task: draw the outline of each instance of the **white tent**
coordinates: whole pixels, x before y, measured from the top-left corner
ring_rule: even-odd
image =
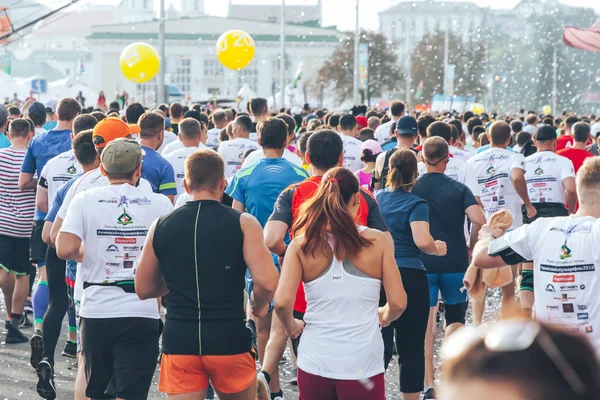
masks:
[[[62,98],[69,97],[73,98],[77,97],[80,90],[86,100],[86,106],[95,106],[99,93],[91,89],[80,81],[68,77],[48,83],[48,94],[51,98],[61,99]]]

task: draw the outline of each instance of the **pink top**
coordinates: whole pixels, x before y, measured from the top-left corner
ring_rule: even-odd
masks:
[[[372,175],[371,173],[367,173],[361,170],[360,170],[356,172],[356,176],[358,177],[360,185],[364,188],[371,191],[370,186]]]

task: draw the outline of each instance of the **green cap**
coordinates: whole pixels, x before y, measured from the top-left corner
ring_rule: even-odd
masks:
[[[136,169],[142,161],[143,153],[141,146],[136,140],[125,138],[111,140],[103,150],[101,154],[101,162],[104,169],[107,173],[113,173],[124,174],[129,173]]]

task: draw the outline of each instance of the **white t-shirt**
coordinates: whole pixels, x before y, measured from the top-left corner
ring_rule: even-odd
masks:
[[[236,138],[222,143],[221,143],[218,150],[219,155],[223,158],[225,165],[225,177],[228,179],[234,176],[237,171],[242,168],[242,160],[245,152],[251,149],[257,149],[259,148],[258,144],[250,139],[244,138]]]
[[[207,147],[202,144],[198,147],[185,147],[175,151],[171,152],[164,156],[164,157],[172,166],[174,170],[175,178],[177,189],[177,193],[175,197],[175,201],[183,193],[185,193],[184,182],[184,176],[185,178],[184,169],[184,164],[187,157],[198,150]]]
[[[208,138],[206,142],[206,145],[216,151],[220,144],[220,132],[221,132],[223,128],[212,128],[207,131]]]
[[[467,173],[467,165],[466,163],[455,158],[450,158],[446,168],[445,175],[461,183],[465,184]],[[419,176],[425,174],[426,166],[423,162],[419,162],[418,165]]]
[[[383,143],[391,138],[390,133],[391,126],[392,124],[396,124],[397,120],[392,120],[380,125],[375,131],[375,135],[374,133],[375,138],[380,144]]]
[[[525,170],[525,160],[523,155],[501,148],[491,148],[483,152],[475,155],[467,161],[468,174],[465,184],[470,188],[474,195],[480,198],[487,220],[494,213],[505,208],[512,214],[513,222],[511,229],[517,228],[523,224],[521,207],[522,201],[515,189],[510,175],[513,169],[520,169]]]
[[[120,184],[94,188],[78,194],[69,205],[66,217],[60,230],[80,237],[84,248],[83,260],[78,267],[77,281],[90,283],[106,283],[133,280],[137,266],[149,228],[154,221],[172,210],[172,204],[166,196],[147,192],[143,189],[129,184]],[[126,317],[159,318],[156,299],[140,300],[135,293],[127,293],[119,287],[91,286],[84,289],[81,304],[80,315],[87,318],[119,318]]]
[[[51,206],[53,204],[56,193],[61,187],[72,179],[79,177],[83,172],[82,167],[74,155],[73,150],[69,150],[56,156],[49,160],[43,168],[41,174],[41,178],[46,182],[44,186],[48,191],[48,205]]]
[[[185,192],[178,196],[174,209],[175,208],[176,209],[181,207],[187,203],[191,198],[191,196],[189,193]]]
[[[262,147],[258,147],[256,151],[252,152],[245,160],[242,166],[244,168],[251,165],[255,163],[264,157],[263,150],[262,152]],[[302,166],[302,161],[299,156],[294,153],[290,151],[286,148],[283,153],[282,157],[289,161],[298,166]]]
[[[564,157],[557,155],[553,152],[549,151],[542,151],[529,156],[525,160],[526,171],[525,175],[529,197],[532,203],[560,203],[564,205],[566,202],[565,198],[563,180],[570,177],[575,177],[574,167],[572,161]]]
[[[363,166],[361,159],[361,149],[363,142],[356,138],[349,136],[341,134],[341,137],[343,142],[344,158],[344,162],[343,167],[348,169],[353,172],[360,170]]]
[[[465,162],[474,155],[472,152],[465,150],[460,149],[454,146],[449,146],[449,151],[453,156],[455,158],[461,161]]]
[[[600,265],[600,222],[597,218],[571,215],[567,217],[542,218],[504,235],[510,247],[525,259],[534,261],[535,312],[538,320],[565,328],[570,331],[581,333],[588,337],[598,353],[600,349],[600,298],[598,294],[600,287]]]
[[[162,153],[165,148],[170,144],[176,141],[179,141],[178,136],[178,135],[170,131],[165,130],[164,133],[164,137],[162,145],[161,145],[157,151],[158,153]]]
[[[42,127],[36,127],[35,130],[35,136],[37,136],[43,133],[45,133],[48,131]]]
[[[163,157],[167,154],[176,150],[178,150],[184,147],[183,144],[180,140],[177,140],[166,145],[160,152]]]

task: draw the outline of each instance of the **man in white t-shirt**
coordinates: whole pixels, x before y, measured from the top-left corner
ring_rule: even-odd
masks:
[[[525,173],[529,197],[537,211],[536,217],[530,220],[524,214],[523,221],[528,224],[541,217],[550,217],[567,216],[575,211],[577,202],[575,175],[573,163],[568,159],[554,153],[556,148],[557,138],[555,129],[551,126],[541,125],[535,134],[535,145],[539,151],[525,158],[526,175]],[[533,263],[525,262],[521,273],[520,300],[524,312],[530,314],[534,303],[533,280]]]
[[[344,114],[340,119],[338,125],[344,148],[344,160],[343,167],[348,169],[353,172],[360,170],[363,166],[362,160],[360,160],[362,152],[361,151],[362,142],[357,138],[358,134],[356,118],[350,114]]]
[[[474,156],[467,161],[468,173],[466,184],[471,190],[480,204],[483,208],[487,221],[494,212],[504,209],[508,210],[513,218],[513,223],[510,229],[515,229],[523,225],[521,205],[525,204],[527,217],[534,218],[537,212],[529,199],[525,177],[525,160],[523,155],[507,150],[510,140],[511,128],[505,121],[497,121],[490,126],[488,135],[490,140],[491,148]],[[514,289],[514,282],[502,288],[503,298],[502,307],[505,312],[512,307],[515,300]],[[484,309],[484,302],[473,301],[473,312],[475,322],[480,324]]]
[[[391,138],[390,134],[391,126],[396,124],[397,120],[399,120],[404,114],[406,107],[404,102],[400,101],[393,101],[390,106],[391,120],[385,123],[380,125],[375,131],[375,137],[377,141],[381,144],[390,139]]]
[[[183,146],[182,148],[174,151],[164,156],[165,159],[172,165],[174,170],[177,189],[177,193],[175,196],[175,202],[180,195],[186,192],[184,186],[184,167],[185,159],[191,154],[200,149],[208,148],[205,144],[207,138],[206,134],[202,132],[200,124],[198,121],[192,118],[186,118],[179,123],[179,139]]]
[[[594,157],[586,160],[577,175],[577,192],[579,203],[577,214],[564,217],[540,218],[532,223],[506,233],[486,227],[481,230],[480,237],[499,238],[494,240],[486,239],[486,245],[476,252],[475,263],[478,267],[492,268],[534,259],[535,316],[540,321],[559,326],[586,336],[598,352],[600,348],[600,298],[597,294],[600,289],[600,254],[597,250],[600,246],[600,209],[598,205],[600,201],[600,158]]]
[[[447,165],[444,174],[449,177],[463,184],[466,182],[467,170],[467,166],[465,162],[458,160],[450,151]],[[441,137],[446,140],[447,143],[450,143],[452,139],[451,133],[452,127],[449,125],[440,121],[436,121],[429,125],[426,130],[426,138],[435,137]],[[419,176],[423,175],[426,169],[426,165],[423,161],[419,161],[418,166]]]
[[[227,115],[223,109],[216,109],[211,115],[212,120],[214,125],[214,128],[208,130],[208,135],[207,146],[216,151],[220,144],[220,133],[227,125]]]
[[[224,160],[225,166],[225,177],[229,179],[234,176],[237,171],[242,168],[242,160],[246,151],[251,149],[255,150],[259,148],[258,144],[250,139],[249,136],[252,130],[253,123],[250,117],[245,115],[237,117],[233,123],[232,129],[233,131],[233,139],[222,143],[219,147],[218,152]]]
[[[165,196],[147,192],[136,186],[141,176],[143,152],[141,147],[134,139],[116,139],[107,144],[101,155],[101,171],[108,179],[109,185],[88,190],[76,196],[70,204],[56,241],[57,256],[65,260],[77,258],[81,260],[76,280],[83,281],[83,293],[80,310],[81,320],[81,341],[87,379],[86,396],[95,399],[103,398],[107,395],[113,398],[130,399],[147,397],[156,366],[160,328],[159,308],[156,300],[140,300],[135,293],[134,282],[135,273],[148,230],[156,219],[170,212],[172,208],[171,202]]]

